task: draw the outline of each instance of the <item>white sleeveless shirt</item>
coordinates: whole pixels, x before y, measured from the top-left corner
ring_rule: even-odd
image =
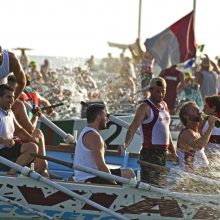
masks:
[[[2,50],[2,64],[0,66],[0,85],[2,84],[6,84],[7,82],[7,77],[10,72],[9,67],[9,55],[7,50]]]
[[[142,122],[142,124],[140,128],[142,141],[143,148],[153,148],[159,146],[164,148],[168,148],[169,142],[170,132],[169,128],[170,120],[170,116],[167,109],[165,102],[163,102],[163,109],[158,108],[152,103],[150,99],[145,100],[145,101],[151,108],[150,117]]]
[[[92,152],[92,151],[85,147],[83,143],[83,136],[87,133],[92,131],[98,133],[96,134],[100,135],[96,130],[90,127],[85,127],[80,134],[77,141],[76,146],[74,158],[74,165],[79,165],[95,169],[97,169],[96,164],[93,157]],[[80,171],[76,170],[74,171],[75,175],[75,182],[85,182],[88,178],[92,178],[96,176],[95,175]]]
[[[14,122],[14,115],[12,111],[10,110],[8,113],[4,111],[4,110],[0,108],[0,136],[4,138],[11,139],[13,138],[13,135],[15,131]],[[4,144],[0,144],[0,149],[2,149],[6,147]]]

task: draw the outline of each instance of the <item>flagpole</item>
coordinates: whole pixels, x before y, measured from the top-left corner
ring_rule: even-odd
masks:
[[[139,12],[138,17],[139,15],[138,20],[138,38],[140,39],[141,25],[141,12],[142,4],[142,0],[139,0]]]
[[[196,0],[193,0],[193,20],[194,32],[196,36],[196,26],[195,28],[196,21],[195,23],[196,17]],[[197,70],[197,66],[198,62],[197,57],[197,50],[196,48],[195,57],[195,73]],[[196,40],[196,37],[195,38]]]

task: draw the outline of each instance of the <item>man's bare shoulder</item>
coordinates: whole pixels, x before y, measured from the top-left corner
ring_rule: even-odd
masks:
[[[23,102],[19,100],[15,100],[13,104],[13,108],[12,106],[13,110],[15,109],[20,110],[18,109],[22,107],[23,109],[24,103]]]
[[[190,138],[194,138],[195,136],[195,132],[193,130],[189,129],[184,129],[180,134],[179,136],[179,140],[184,142],[188,142],[187,141],[192,139]]]
[[[20,114],[22,111],[21,110],[25,109],[24,103],[23,102],[19,100],[15,100],[12,107],[12,112],[13,110],[14,114]]]
[[[15,60],[16,61],[19,59],[17,57],[13,52],[9,51],[8,52],[10,62],[11,61]]]
[[[149,113],[151,108],[150,107],[148,104],[149,103],[143,102],[140,104],[139,105],[136,111],[136,115],[146,115],[144,114]]]
[[[99,148],[103,143],[103,141],[100,135],[94,131],[90,131],[86,133],[83,137],[83,142],[86,147],[92,149],[93,147],[97,147]]]

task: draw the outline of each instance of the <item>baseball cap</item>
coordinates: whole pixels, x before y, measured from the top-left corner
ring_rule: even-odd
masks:
[[[150,80],[149,87],[150,88],[157,87],[155,86],[166,87],[167,85],[165,79],[164,79],[161,77],[157,77],[153,78]]]
[[[185,80],[188,79],[192,79],[192,73],[190,72],[185,72],[184,74],[184,78]]]

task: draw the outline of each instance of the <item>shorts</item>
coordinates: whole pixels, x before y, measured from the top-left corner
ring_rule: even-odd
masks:
[[[147,166],[141,165],[141,181],[158,186],[165,186],[166,184],[166,172],[162,172],[162,171],[155,168],[151,166]],[[166,157],[167,151],[163,149],[145,149],[143,148],[140,153],[140,160],[148,162],[152,164],[156,164],[161,166],[165,166],[166,164]]]
[[[6,147],[2,149],[0,149],[0,156],[1,156],[11,161],[15,162],[17,158],[21,153],[21,149],[22,143],[18,142],[15,142],[15,145],[9,148],[10,147]],[[10,169],[10,168],[2,164],[0,164],[0,170],[2,171],[6,171]]]
[[[95,183],[102,184],[108,184],[112,185],[113,184],[112,181],[108,180],[98,176],[90,178],[88,178],[85,182]],[[120,168],[118,169],[110,169],[110,171],[112,175],[121,176],[121,172]]]

